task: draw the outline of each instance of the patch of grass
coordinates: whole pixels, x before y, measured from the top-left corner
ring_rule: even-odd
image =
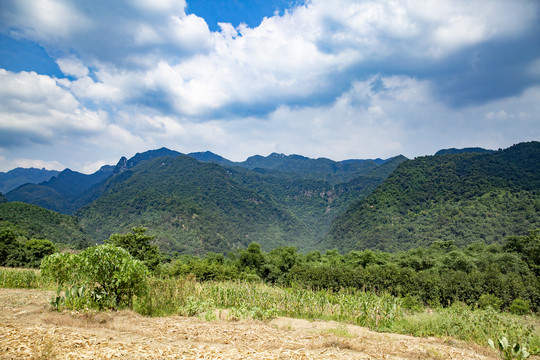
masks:
[[[56,284],[52,280],[42,277],[40,271],[35,269],[13,268],[0,267],[0,288],[9,288],[32,289],[51,290],[55,289]]]
[[[325,330],[324,332],[330,334],[340,337],[349,338],[355,338],[356,336],[350,333],[348,329],[345,325],[342,324],[338,326],[338,327]]]
[[[325,291],[316,291],[298,287],[282,288],[261,283],[234,281],[210,282],[198,282],[192,278],[178,279],[164,279],[154,278],[149,281],[149,288],[146,294],[134,300],[134,310],[144,315],[156,316],[179,314],[190,316],[197,316],[216,309],[230,309],[230,318],[237,319],[248,318],[262,320],[272,319],[278,316],[312,319],[323,319],[349,322],[375,329],[388,329],[393,322],[402,315],[400,300],[387,294],[378,295],[357,290],[342,290],[337,292]]]
[[[526,346],[533,353],[538,353],[540,341],[538,328],[523,317],[495,311],[491,308],[472,310],[462,303],[456,303],[450,307],[438,309],[433,312],[425,312],[409,315],[400,319],[393,324],[389,331],[417,336],[423,336],[450,337],[473,342],[484,346],[488,346],[488,339],[498,339],[505,336],[511,343],[519,343]]]

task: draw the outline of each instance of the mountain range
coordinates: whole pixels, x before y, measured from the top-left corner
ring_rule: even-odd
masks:
[[[72,235],[62,238],[61,242],[102,242],[113,233],[129,231],[133,226],[145,226],[163,251],[196,254],[209,252],[227,252],[255,241],[266,250],[285,245],[296,246],[303,252],[336,248],[341,251],[372,249],[395,251],[426,245],[438,240],[452,240],[463,246],[475,241],[500,242],[505,236],[523,234],[540,226],[539,174],[540,142],[517,144],[509,149],[496,151],[474,148],[441,150],[435,155],[408,160],[403,155],[387,159],[333,161],[325,158],[313,159],[298,155],[271,154],[266,157],[255,155],[242,162],[233,162],[210,152],[184,154],[164,148],[138,153],[130,159],[122,157],[115,166],[104,166],[94,174],[86,175],[67,169],[40,183],[26,183],[6,193],[7,203],[0,204],[0,219],[28,227],[15,217],[5,215],[14,212],[24,213],[23,218],[32,218],[37,206],[63,214],[75,216]],[[13,205],[23,203],[38,205],[34,208],[23,205]],[[42,212],[38,219],[48,219]],[[2,206],[11,209],[2,212]]]

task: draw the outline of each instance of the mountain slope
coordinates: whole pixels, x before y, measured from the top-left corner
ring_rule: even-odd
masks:
[[[245,246],[253,241],[260,242],[266,250],[279,245],[288,245],[290,239],[308,239],[309,235],[298,220],[271,200],[260,195],[235,181],[226,169],[216,164],[202,163],[188,156],[181,155],[174,158],[163,157],[142,162],[132,168],[110,178],[107,182],[105,192],[95,201],[81,209],[77,214],[85,231],[92,234],[94,241],[104,241],[111,233],[126,231],[137,225],[147,226],[151,234],[156,236],[156,240],[164,250],[199,254],[209,251],[225,252],[239,246]]]
[[[393,251],[428,245],[437,240],[452,240],[462,246],[475,241],[500,242],[508,235],[525,234],[531,229],[540,227],[540,142],[531,142],[516,145],[508,149],[491,154],[462,154],[421,157],[401,164],[395,171],[376,191],[363,201],[358,202],[337,218],[327,239],[330,244],[344,251],[370,249]]]
[[[32,238],[44,238],[54,242],[69,245],[75,248],[83,248],[89,245],[87,237],[82,231],[77,221],[74,217],[62,214],[33,205],[20,202],[7,202],[0,204],[0,222],[6,221],[27,232],[27,235]]]
[[[272,170],[263,171],[259,169],[252,171],[236,167],[229,170],[234,179],[245,186],[267,197],[286,209],[303,223],[310,233],[314,241],[318,243],[321,238],[327,233],[333,220],[353,203],[368,196],[375,188],[381,184],[400,163],[407,160],[404,156],[397,156],[374,168],[366,174],[355,178],[347,182],[334,185],[328,181],[312,179],[302,179],[290,174]],[[314,249],[325,250],[318,245]]]
[[[53,170],[40,169],[32,168],[16,168],[6,172],[0,172],[0,192],[4,193],[4,194],[24,184],[29,183],[33,183],[35,184],[50,180],[54,176],[55,176],[60,172]]]

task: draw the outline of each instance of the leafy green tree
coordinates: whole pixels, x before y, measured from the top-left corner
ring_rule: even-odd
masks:
[[[52,254],[56,252],[57,250],[56,246],[49,240],[43,239],[30,239],[24,243],[24,248],[26,252],[27,258],[27,265],[31,267],[39,267],[42,259],[47,256]]]
[[[529,236],[512,236],[507,238],[504,246],[504,250],[510,252],[515,252],[521,255],[522,258],[528,263],[530,268],[535,272],[536,276],[540,276],[540,229],[537,229],[530,232]]]
[[[265,257],[261,249],[260,244],[253,242],[246,249],[241,251],[238,258],[238,262],[241,269],[250,269],[254,271],[262,278],[263,276],[263,267],[265,263]]]
[[[152,236],[146,235],[147,228],[143,227],[133,227],[131,233],[125,234],[112,234],[106,243],[125,249],[136,259],[141,261],[151,270],[155,270],[161,261],[161,257],[157,245],[150,244],[154,237]]]

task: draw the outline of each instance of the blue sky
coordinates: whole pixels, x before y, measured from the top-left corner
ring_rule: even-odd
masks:
[[[87,1],[83,0],[4,0],[0,5],[0,172],[19,166],[58,169],[68,168],[88,173],[105,164],[113,164],[121,157],[164,146],[186,153],[209,150],[239,162],[252,155],[276,152],[335,159],[391,157],[400,154],[410,157],[431,154],[442,148],[477,146],[498,149],[523,141],[540,140],[540,3],[532,0],[411,0],[407,1],[297,0],[264,1],[152,0]]]

